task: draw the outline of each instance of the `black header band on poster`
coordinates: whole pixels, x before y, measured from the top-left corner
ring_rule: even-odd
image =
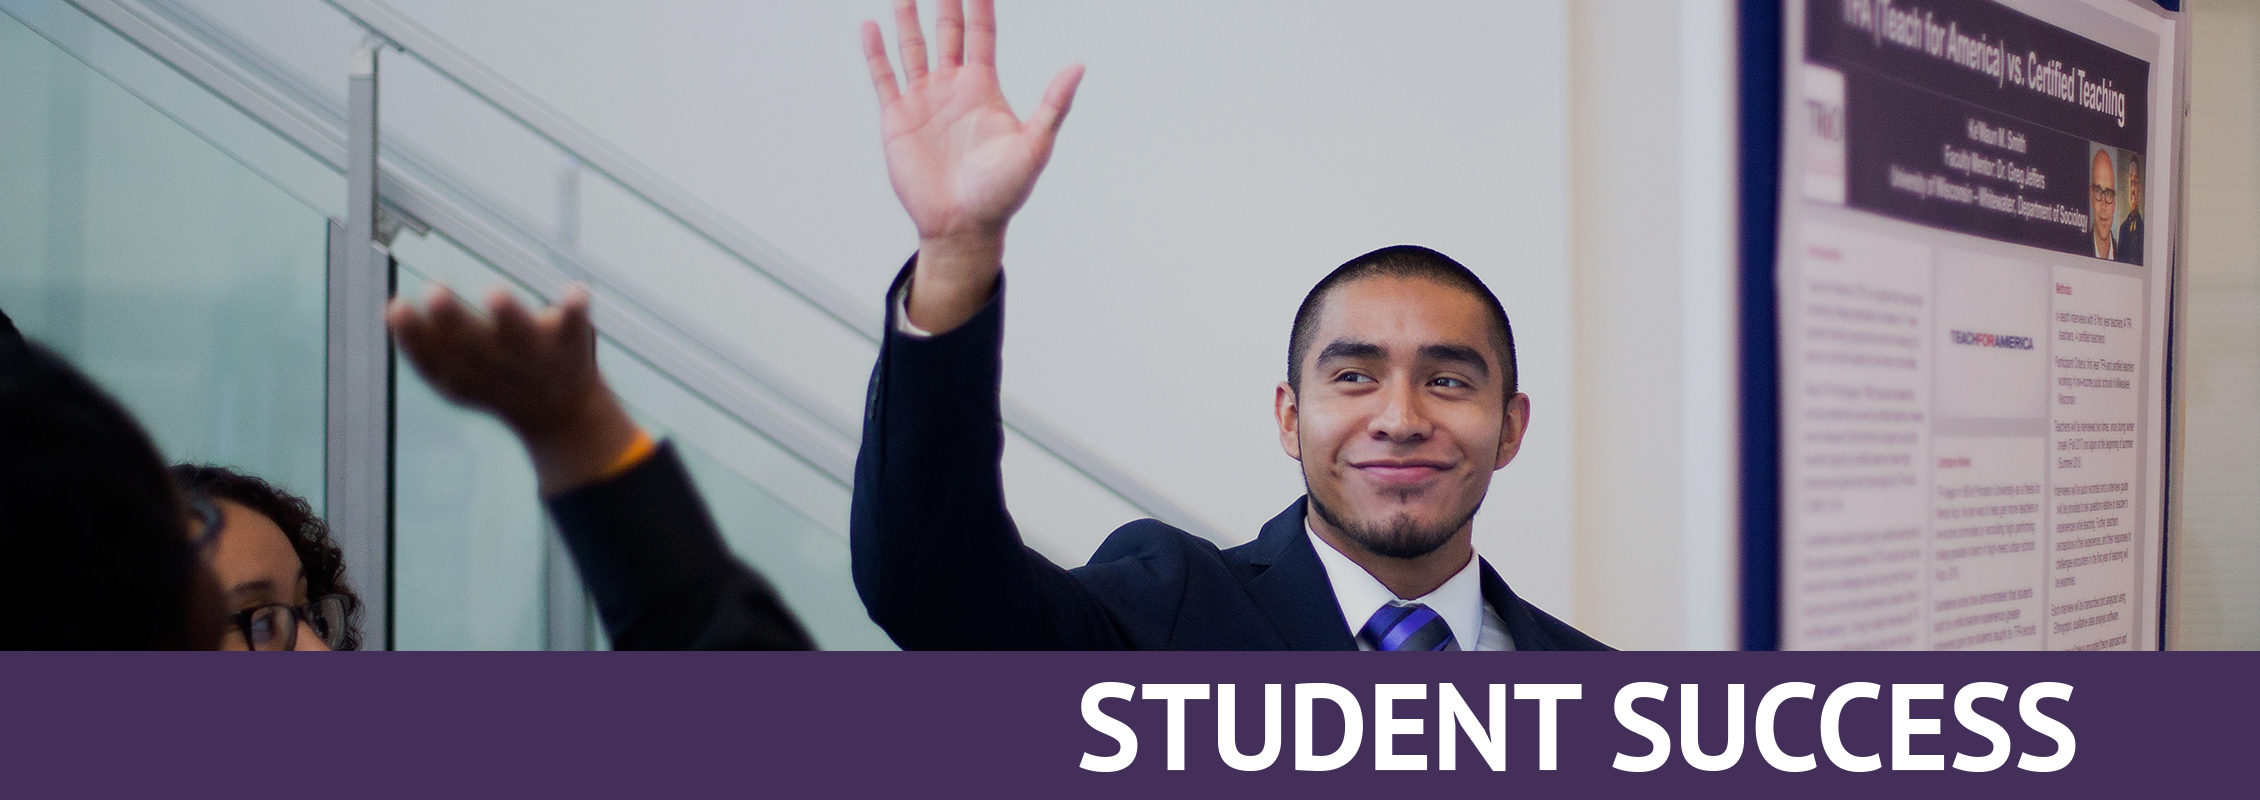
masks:
[[[1803,63],[1837,73],[1846,86],[1842,109],[1848,159],[1846,205],[1923,225],[2069,254],[2094,255],[2096,223],[2090,219],[2088,175],[2091,158],[2138,159],[2149,152],[2151,65],[2142,59],[1993,3],[1938,0],[1814,0],[1805,4]]]
[[[1963,3],[1940,0],[1830,0],[1807,5],[1804,60],[1849,72],[1867,73],[2114,148],[2146,150],[2150,116],[2149,65],[2143,60],[2006,7],[1987,2]]]

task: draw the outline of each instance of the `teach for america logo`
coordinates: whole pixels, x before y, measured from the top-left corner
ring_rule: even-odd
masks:
[[[1951,339],[1954,344],[1967,346],[2021,350],[2033,350],[2033,345],[2031,337],[2002,335],[1987,333],[1958,330],[1951,330]]]

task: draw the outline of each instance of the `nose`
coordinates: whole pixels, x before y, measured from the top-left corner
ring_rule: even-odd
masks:
[[[1370,422],[1369,429],[1373,438],[1397,442],[1414,442],[1423,440],[1432,434],[1433,426],[1421,409],[1422,394],[1410,381],[1396,381],[1393,386],[1381,393],[1383,406]]]
[[[292,650],[301,651],[319,651],[326,652],[331,649],[308,621],[302,620],[298,622],[298,629]]]

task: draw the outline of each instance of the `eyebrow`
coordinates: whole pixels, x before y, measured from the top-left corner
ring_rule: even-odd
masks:
[[[265,579],[257,579],[237,584],[226,591],[226,595],[230,597],[265,592],[271,595],[274,587],[272,581]]]
[[[273,581],[265,578],[260,578],[237,584],[227,590],[224,594],[228,597],[251,594],[257,592],[264,592],[273,597],[276,587]],[[304,583],[308,581],[302,568],[292,583],[294,587],[299,583]]]
[[[1472,347],[1460,344],[1431,344],[1420,347],[1419,356],[1425,360],[1455,363],[1463,366],[1485,378],[1490,378],[1490,366],[1479,351]]]
[[[1335,340],[1322,349],[1317,359],[1318,364],[1336,360],[1359,359],[1376,359],[1385,358],[1387,353],[1386,348],[1373,343],[1351,340]]]
[[[1417,352],[1422,360],[1451,363],[1463,366],[1483,378],[1490,378],[1491,368],[1480,351],[1467,345],[1439,343],[1420,346]],[[1387,359],[1388,349],[1375,343],[1344,339],[1334,341],[1321,350],[1316,363],[1323,364],[1336,360],[1374,359]]]

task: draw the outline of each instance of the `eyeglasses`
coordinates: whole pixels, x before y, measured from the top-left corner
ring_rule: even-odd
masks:
[[[2096,186],[2091,186],[2091,197],[2098,202],[2110,202],[2115,201],[2116,195],[2115,189]]]
[[[334,650],[344,647],[348,616],[352,609],[352,602],[346,595],[333,593],[319,597],[305,604],[296,606],[277,603],[263,605],[233,613],[230,619],[247,649],[257,651],[281,651],[294,650],[301,620],[306,621],[327,647]]]

